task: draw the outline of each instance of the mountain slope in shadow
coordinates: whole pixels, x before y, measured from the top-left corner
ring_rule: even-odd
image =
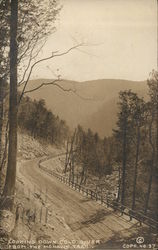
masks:
[[[90,127],[94,132],[98,132],[102,137],[107,136],[111,134],[116,122],[117,116],[117,105],[119,92],[121,91],[130,89],[135,92],[142,96],[147,97],[147,85],[146,81],[130,81],[126,80],[104,79],[101,80],[96,80],[81,82],[71,81],[67,80],[63,80],[59,83],[66,91],[61,90],[59,87],[50,85],[44,86],[40,89],[36,91],[28,94],[30,97],[36,99],[45,99],[47,107],[51,109],[53,113],[60,116],[60,118],[64,119],[71,128],[73,128],[80,124],[86,128]],[[38,79],[36,80],[31,80],[28,85],[27,90],[38,86],[42,83],[45,83],[53,81],[50,79]]]

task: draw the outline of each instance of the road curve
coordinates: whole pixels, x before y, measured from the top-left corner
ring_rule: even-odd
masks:
[[[129,222],[125,217],[121,217],[118,213],[114,213],[111,209],[107,209],[106,207],[99,204],[97,202],[85,197],[80,193],[73,190],[69,187],[59,181],[59,180],[52,176],[48,176],[46,173],[39,169],[38,164],[39,159],[34,159],[36,160],[27,161],[20,165],[19,173],[23,178],[23,180],[29,181],[34,184],[38,187],[43,189],[47,188],[47,190],[49,205],[52,209],[54,214],[56,214],[61,217],[61,221],[58,222],[63,224],[63,231],[60,225],[60,233],[58,229],[56,234],[60,234],[60,238],[63,233],[63,236],[68,239],[93,240],[100,240],[103,242],[109,241],[113,237],[118,234],[122,237],[127,237],[128,233],[134,224],[136,222]]]

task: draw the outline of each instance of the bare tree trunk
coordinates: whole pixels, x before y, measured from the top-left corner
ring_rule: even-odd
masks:
[[[0,81],[0,193],[2,192],[3,186],[3,180],[2,165],[2,153],[3,155],[2,148],[2,144],[3,128],[3,121],[4,117],[3,115],[4,111],[3,108],[4,102],[3,104],[4,91],[3,93],[4,88],[3,83],[4,85],[3,80],[2,78]]]
[[[83,184],[86,185],[87,177],[87,169],[86,167],[86,171],[84,175],[84,179]]]
[[[84,178],[84,174],[85,170],[84,172],[85,166],[84,164],[83,166],[83,170],[82,168],[81,177],[80,184],[81,186]]]
[[[3,195],[9,197],[9,201],[5,203],[5,209],[10,209],[11,211],[13,204],[13,199],[15,191],[16,171],[16,167],[17,145],[17,57],[18,53],[17,40],[16,41],[17,36],[18,14],[18,0],[11,0],[11,9],[10,30],[10,89],[9,110],[9,137],[8,158],[7,171],[5,185],[3,193]]]
[[[156,164],[158,167],[158,104],[157,102],[156,115]],[[158,98],[157,97],[157,99],[158,99]]]
[[[67,161],[65,165],[65,168],[64,173],[66,173],[68,164],[71,162],[71,157],[73,153],[74,142],[75,140],[76,132],[76,128],[72,138],[71,143],[70,150],[68,155],[66,155]],[[68,145],[66,146],[68,147]],[[66,149],[68,150],[68,148]]]
[[[156,217],[158,222],[158,103],[157,103],[156,118],[156,130],[157,128],[156,134],[157,132],[156,137],[156,158],[155,171],[154,175],[155,175],[156,180],[155,182],[157,186],[156,189],[157,194],[157,198],[156,202],[157,206]]]
[[[3,172],[4,165],[5,167],[7,157],[7,153],[8,139],[8,129],[9,125],[8,120],[5,127],[5,139],[4,144],[3,157],[2,155],[0,170],[1,168]]]
[[[4,79],[0,79],[0,174],[2,170],[5,164],[4,165],[5,151],[5,141],[3,146],[3,139],[5,135],[3,134],[5,134],[4,127],[6,122],[5,121],[5,104],[6,106],[5,101],[7,89],[7,85],[5,80]],[[4,147],[4,151],[3,149]],[[0,183],[1,185],[1,181]]]
[[[122,158],[123,156],[122,169],[122,184],[121,199],[121,204],[124,205],[125,195],[125,186],[126,170],[126,162],[127,158],[126,160],[127,157],[126,152],[127,154],[126,150],[127,142],[127,129],[126,118],[123,119],[125,119],[124,124],[123,139],[123,153]]]
[[[71,168],[72,178],[72,182],[74,182],[74,156],[72,151],[71,164]]]
[[[133,191],[132,207],[132,210],[136,209],[135,208],[136,188],[137,183],[138,169],[139,152],[140,146],[140,127],[138,124],[137,131],[137,137],[136,150],[136,154],[135,165],[134,176]]]
[[[81,185],[85,182],[83,181],[87,179],[86,175],[87,171],[87,165],[85,164],[83,164],[82,173],[81,171],[81,176],[80,185]]]
[[[146,199],[145,204],[144,213],[146,214],[148,209],[150,197],[152,183],[153,175],[154,164],[155,156],[155,145],[153,144],[152,137],[152,126],[154,118],[154,114],[152,112],[152,118],[149,128],[149,142],[151,146],[152,150],[152,156],[150,169],[150,173],[148,187]]]
[[[4,99],[3,101],[4,97],[4,83],[2,78],[0,81],[0,163],[1,165],[2,155],[2,136],[3,130],[2,132],[3,128],[3,106],[4,102],[3,104]]]
[[[69,169],[70,167],[69,172],[69,180],[71,180],[71,172],[72,166],[72,162],[70,160],[69,165]]]
[[[150,174],[148,186],[147,197],[146,196],[145,206],[144,213],[147,214],[147,212],[149,204],[150,197],[151,191],[152,181],[153,177],[153,173],[154,161],[152,161],[150,170]]]
[[[120,198],[121,184],[121,166],[119,166],[119,173],[118,186],[118,191],[117,202],[119,202]]]
[[[68,158],[68,151],[69,145],[69,141],[67,140],[66,153],[65,165],[64,172],[65,174],[67,172]]]

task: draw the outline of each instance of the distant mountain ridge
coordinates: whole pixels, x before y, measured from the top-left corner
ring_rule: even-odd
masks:
[[[112,130],[115,126],[117,118],[117,105],[119,92],[125,90],[131,89],[133,91],[137,93],[141,96],[146,98],[147,94],[147,81],[132,81],[126,80],[104,79],[99,80],[95,80],[82,82],[71,81],[67,80],[62,80],[59,84],[65,89],[70,89],[73,91],[63,91],[56,86],[49,85],[45,86],[38,90],[29,94],[30,97],[36,99],[45,99],[47,107],[53,111],[53,113],[60,116],[60,118],[64,119],[70,127],[73,128],[80,124],[85,128],[91,128],[94,132],[98,132],[100,136],[108,136],[112,134]],[[38,79],[36,80],[31,80],[28,85],[27,89],[31,89],[38,86],[44,82],[50,82],[54,80],[48,79]]]

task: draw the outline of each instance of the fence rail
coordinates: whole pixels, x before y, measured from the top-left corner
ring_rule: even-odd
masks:
[[[16,224],[20,221],[21,221],[26,224],[35,223],[48,224],[49,214],[51,211],[47,206],[47,189],[46,187],[46,191],[42,190],[35,186],[34,187],[34,191],[32,191],[28,188],[21,185],[23,184],[19,183],[20,187],[20,191],[13,196],[1,196],[0,199],[0,212],[4,210],[5,210],[4,204],[9,198],[9,200],[14,199],[14,205],[13,210],[15,214],[15,220]],[[26,198],[25,204],[24,202],[20,200],[21,195]],[[43,201],[40,205],[40,207],[38,203],[40,201],[38,200]]]
[[[96,192],[81,185],[64,176],[62,176],[56,173],[55,171],[48,169],[41,164],[43,162],[49,159],[43,159],[39,161],[39,168],[42,170],[55,177],[60,181],[65,184],[66,184],[75,190],[81,192],[86,196],[91,198],[93,200],[100,201],[101,204],[114,209],[114,211],[118,211],[121,212],[121,215],[125,215],[129,216],[129,219],[132,220],[132,218],[136,219],[140,224],[141,225],[143,223],[154,229],[158,229],[158,221],[155,220],[145,215],[144,214],[131,209],[128,207],[123,205],[116,201],[111,199],[108,197],[104,197]]]

